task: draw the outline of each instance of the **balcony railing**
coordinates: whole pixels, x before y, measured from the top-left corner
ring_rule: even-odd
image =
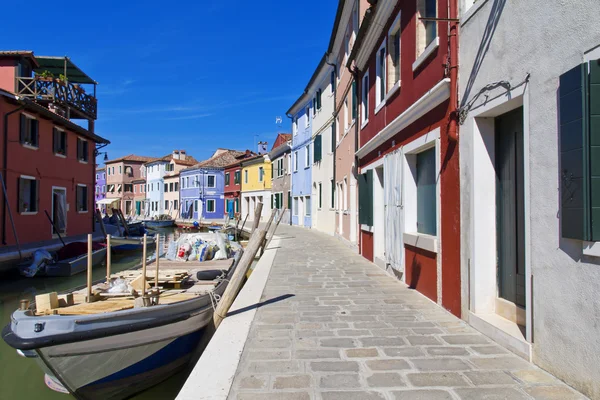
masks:
[[[59,106],[68,107],[77,111],[83,114],[88,118],[97,119],[97,99],[93,96],[86,94],[84,89],[69,82],[62,81],[52,78],[45,78],[37,76],[35,77],[17,77],[17,87],[18,95],[34,100],[48,102],[53,102]]]

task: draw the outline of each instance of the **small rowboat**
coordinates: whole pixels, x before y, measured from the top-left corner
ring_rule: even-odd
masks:
[[[130,237],[113,236],[111,239],[111,249],[116,252],[129,251],[139,250],[143,248],[143,237],[134,236]],[[155,238],[152,236],[147,236],[147,245],[155,244]]]
[[[175,220],[171,219],[172,220],[145,220],[144,223],[147,228],[154,229],[166,228],[171,227],[175,225]]]
[[[66,245],[56,252],[55,257],[46,251],[41,250],[33,253],[32,259],[19,265],[19,270],[22,275],[28,277],[38,276],[59,277],[68,277],[82,272],[87,270],[87,262],[88,258],[87,251],[87,243],[83,242],[74,242]],[[92,265],[96,266],[102,263],[105,258],[106,252],[106,247],[102,244],[94,242],[92,256]]]

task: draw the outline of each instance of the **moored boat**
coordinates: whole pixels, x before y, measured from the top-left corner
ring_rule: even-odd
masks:
[[[229,259],[207,261],[171,261],[161,258],[158,276],[158,291],[153,291],[150,297],[138,295],[150,288],[143,281],[153,282],[155,273],[150,266],[143,280],[140,269],[120,272],[111,276],[111,285],[101,283],[93,286],[94,295],[99,301],[85,303],[86,288],[72,291],[71,304],[64,304],[51,310],[43,309],[42,304],[15,311],[9,324],[2,332],[2,338],[22,355],[35,358],[46,374],[45,382],[53,390],[70,392],[78,399],[125,399],[162,381],[186,366],[195,354],[204,329],[211,322],[215,304],[224,292],[242,254],[241,246],[229,243],[224,249]],[[112,289],[121,286],[127,281],[127,289],[116,292]]]
[[[141,250],[143,247],[143,236],[141,237],[134,236],[130,237],[124,236],[111,236],[111,248],[114,252],[125,251]],[[154,236],[147,236],[147,245],[154,244],[155,240]]]
[[[31,258],[18,266],[20,274],[27,277],[39,276],[58,277],[67,277],[86,271],[88,262],[87,243],[83,242],[73,242],[65,245],[54,254],[44,250],[39,250],[33,253]],[[105,258],[106,252],[106,248],[103,244],[97,243],[93,243],[92,248],[92,265],[96,266],[102,263]]]
[[[171,219],[167,220],[144,220],[144,224],[147,228],[151,229],[155,229],[166,228],[171,227],[175,225],[175,220]]]

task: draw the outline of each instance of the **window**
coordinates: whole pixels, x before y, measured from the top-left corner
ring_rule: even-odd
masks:
[[[108,176],[112,175],[111,174],[111,170],[109,166],[107,169]]]
[[[185,187],[185,178],[181,178],[181,186],[183,190]]]
[[[386,45],[384,40],[384,42],[377,52],[376,67],[376,101],[375,103],[377,107],[385,100],[386,90]]]
[[[362,91],[361,95],[362,97],[361,108],[362,120],[362,124],[368,123],[369,113],[368,95],[369,93],[369,76],[367,72],[363,77],[362,84]]]
[[[336,86],[336,76],[335,71],[334,69],[331,73],[331,82],[332,92],[334,92],[335,94]]]
[[[153,191],[154,191],[154,185],[152,182],[151,185],[150,190]]]
[[[331,152],[334,152],[335,150],[336,138],[336,127],[337,125],[335,120],[334,120],[331,127],[332,131],[331,132]]]
[[[96,174],[96,181],[100,180],[99,179],[99,174]]]
[[[314,97],[312,102],[313,106],[313,116],[316,115],[317,107],[317,101],[316,97]]]
[[[165,204],[164,206],[165,210],[168,210],[169,208],[169,201],[167,200],[165,200]]]
[[[417,0],[417,8],[418,12],[417,19],[417,57],[421,55],[430,44],[435,41],[437,34],[437,21],[423,21],[418,18],[437,18],[437,0]]]
[[[190,187],[189,177],[186,177],[186,187],[190,188],[188,187]]]
[[[291,154],[287,154],[289,155],[286,155],[287,161],[288,167],[287,165],[287,170],[288,174],[291,174],[292,169],[291,166],[291,162],[292,162],[291,158],[292,158]]]
[[[305,202],[305,216],[311,216],[311,200],[310,196],[306,196],[305,199],[304,204]]]
[[[88,162],[89,156],[89,146],[88,148],[89,143],[88,141],[80,138],[78,138],[77,141],[77,156],[78,160],[84,162]],[[121,172],[121,167],[119,167],[119,172]]]
[[[133,192],[136,193],[137,193],[137,185],[134,185],[133,188]]]
[[[259,167],[259,182],[263,182],[264,178],[264,169],[263,167]]]
[[[67,135],[65,131],[61,129],[54,127],[53,130],[53,150],[55,154],[66,155],[67,153]]]
[[[400,80],[400,68],[401,46],[400,38],[401,33],[400,28],[400,18],[401,14],[399,13],[388,34],[388,57],[389,61],[387,64],[388,69],[387,73],[388,89],[389,90],[395,86]]]
[[[356,85],[356,81],[353,80],[351,85],[352,93],[351,102],[352,100],[352,121],[356,121],[358,102]]]
[[[294,154],[294,171],[297,171],[298,169],[298,151],[295,151]]]
[[[18,207],[19,213],[25,213],[29,212],[33,213],[38,211],[38,206],[39,202],[38,199],[39,183],[35,178],[31,177],[21,176],[19,179],[19,194]]]
[[[119,166],[119,174],[122,174],[122,166]]]
[[[248,170],[244,170],[245,180],[244,178],[244,183],[246,183],[247,185],[248,181]]]
[[[306,106],[305,112],[306,114],[306,127],[309,127],[310,125],[310,106]]]
[[[127,192],[133,192],[133,184],[124,184],[124,191]]]
[[[208,175],[207,178],[207,187],[210,188],[215,188],[216,186],[216,176],[214,175]]]
[[[172,183],[169,183],[169,191],[172,192],[174,191],[174,183],[170,182]]]
[[[336,191],[334,180],[332,179],[330,180],[331,190],[331,208],[334,209],[335,209],[335,189]]]
[[[298,206],[299,199],[298,197],[294,197],[293,203],[293,214],[294,216],[298,216],[298,210],[299,204]]]
[[[240,170],[236,170],[234,174],[234,184],[239,185],[241,182],[241,172]]]
[[[77,211],[80,212],[87,212],[88,210],[88,195],[87,186],[78,183],[77,188],[76,197]]]
[[[166,182],[164,185],[164,192],[168,192],[168,185]]]
[[[310,144],[308,144],[305,149],[305,168],[311,167],[310,166]]]
[[[359,200],[359,223],[362,225],[373,226],[373,170],[371,169],[358,176]]]
[[[316,94],[316,100],[317,108],[319,111],[322,107],[322,89],[319,89]]]
[[[34,147],[39,147],[39,124],[38,120],[25,114],[21,114],[20,119],[20,140],[21,144],[22,144]]]
[[[177,193],[178,189],[178,182],[175,182],[174,185],[174,191],[176,191]]]
[[[102,188],[102,193],[106,193],[106,185],[103,185]]]
[[[106,173],[103,173],[103,178],[105,181],[106,177]]]
[[[206,211],[209,213],[214,213],[215,211],[215,200],[213,199],[208,199],[206,202]]]
[[[313,152],[314,150],[313,161],[316,163],[322,160],[322,135],[320,134],[315,137],[314,141]]]
[[[298,121],[297,117],[294,117],[293,122],[293,132],[294,136],[297,135],[298,129]]]
[[[347,198],[347,178],[344,178],[342,185],[343,206],[343,209],[346,210],[348,209]]]
[[[318,208],[321,209],[322,207],[322,185],[320,182],[318,185]]]
[[[437,212],[436,191],[435,148],[432,148],[417,154],[416,159],[416,166],[417,206],[417,232],[434,236],[437,234],[436,217]]]
[[[344,122],[344,133],[346,133],[349,127],[349,123],[348,104],[348,100],[347,97],[344,101],[344,108],[343,112]],[[338,140],[339,142],[339,138],[338,136]]]
[[[178,200],[174,200],[174,210],[178,210]]]
[[[229,186],[230,182],[230,173],[225,173],[225,186]]]

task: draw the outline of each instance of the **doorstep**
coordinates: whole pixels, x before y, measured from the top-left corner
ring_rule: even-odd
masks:
[[[526,341],[517,324],[502,317],[496,314],[476,314],[468,311],[468,323],[479,331],[522,358],[528,361],[532,362],[532,344]]]

